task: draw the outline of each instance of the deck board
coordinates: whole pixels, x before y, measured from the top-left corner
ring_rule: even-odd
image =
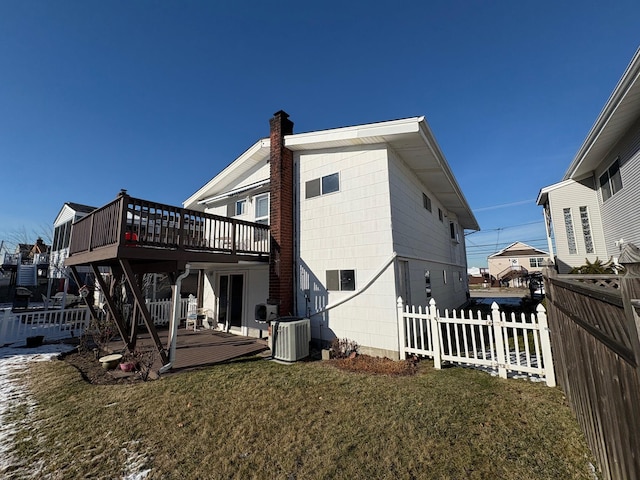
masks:
[[[224,362],[244,356],[255,355],[268,349],[267,340],[243,336],[214,330],[200,329],[196,331],[179,327],[176,348],[176,355],[174,365],[171,372],[175,373],[181,371],[192,369]],[[154,344],[149,334],[146,332],[138,334],[138,349],[154,348]],[[165,329],[157,331],[163,345],[167,345],[169,329]],[[158,356],[151,370],[158,371],[162,365]]]

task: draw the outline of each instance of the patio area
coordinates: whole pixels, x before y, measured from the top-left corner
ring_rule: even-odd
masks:
[[[229,361],[240,357],[254,355],[269,349],[266,339],[253,338],[215,330],[201,329],[196,330],[183,328],[178,328],[175,361],[173,367],[168,374]],[[155,345],[148,332],[140,332],[138,336],[137,347],[142,350],[155,350]],[[159,329],[158,334],[163,344],[167,345],[169,329]],[[156,372],[163,366],[158,355],[151,371]],[[112,342],[112,349],[116,351],[122,349],[122,344],[119,340]],[[120,374],[114,371],[115,376]]]

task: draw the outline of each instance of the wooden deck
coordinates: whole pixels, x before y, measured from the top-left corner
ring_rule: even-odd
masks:
[[[179,328],[178,333],[175,362],[170,372],[174,373],[229,361],[240,357],[258,354],[268,349],[267,340],[242,336],[219,331],[203,329],[196,331]],[[155,344],[148,332],[138,334],[138,349],[155,349]],[[168,339],[169,329],[163,329],[157,332],[165,346]],[[162,363],[158,357],[151,370],[156,372],[162,367]]]
[[[66,266],[93,264],[99,266],[111,266],[123,259],[129,261],[136,273],[171,272],[183,269],[185,263],[207,262],[226,263],[236,263],[241,260],[267,262],[269,258],[270,246],[269,226],[134,198],[122,192],[115,200],[84,217],[73,224],[71,234],[69,256],[65,261]]]

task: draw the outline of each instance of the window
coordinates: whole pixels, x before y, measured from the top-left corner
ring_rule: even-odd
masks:
[[[600,184],[602,195],[602,201],[605,201],[622,189],[622,184],[620,172],[619,158],[618,157],[608,169],[600,178]]]
[[[571,208],[564,208],[563,211],[567,238],[569,253],[572,254],[577,254],[577,250],[575,237],[572,219],[571,212]]]
[[[257,223],[268,224],[269,220],[269,194],[264,194],[255,197],[255,222]]]
[[[457,230],[456,226],[454,222],[450,222],[450,238],[455,241],[459,241]]]
[[[530,267],[541,267],[543,266],[544,258],[542,257],[539,257],[535,258],[531,258],[529,259]]]
[[[255,223],[267,225],[269,224],[269,193],[265,194],[259,195],[254,198],[255,208]],[[255,241],[261,241],[265,239],[266,232],[262,230],[256,230]]]
[[[439,219],[442,223],[443,221],[443,213],[441,209],[439,207],[438,209],[438,213]]]
[[[243,215],[246,213],[246,203],[247,203],[245,199],[236,202],[235,214],[236,216]]]
[[[309,199],[315,197],[339,191],[339,173],[335,173],[323,177],[307,181],[305,184],[305,198]]]
[[[586,253],[594,253],[594,249],[593,242],[590,229],[590,224],[588,212],[586,205],[579,208],[584,241]]]
[[[427,298],[431,298],[432,294],[431,282],[430,277],[430,272],[429,270],[425,270],[425,289]]]
[[[447,274],[446,270],[443,270],[443,280],[444,284],[447,284]]]
[[[326,288],[330,291],[355,291],[355,270],[328,270],[326,273]]]
[[[431,199],[426,195],[423,192],[423,205],[425,209],[427,209],[430,213],[432,210]]]

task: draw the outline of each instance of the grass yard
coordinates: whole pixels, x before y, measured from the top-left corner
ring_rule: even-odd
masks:
[[[39,465],[38,478],[120,478],[135,471],[151,469],[148,478],[224,479],[335,479],[592,479],[588,465],[590,458],[585,442],[560,390],[521,380],[502,380],[471,369],[451,368],[435,371],[428,362],[419,363],[417,375],[396,377],[349,372],[335,368],[327,362],[299,363],[287,366],[254,358],[197,371],[179,374],[157,381],[127,385],[93,385],[86,383],[76,369],[62,361],[32,364],[28,379],[38,407],[31,412],[18,408],[11,413],[15,416],[31,415],[31,428],[20,431],[14,449],[27,465]],[[25,478],[34,466],[8,472],[11,478]]]

